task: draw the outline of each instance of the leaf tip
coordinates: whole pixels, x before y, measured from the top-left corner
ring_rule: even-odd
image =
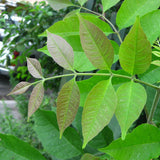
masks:
[[[85,148],[87,144],[85,143],[83,143],[82,148],[83,150]]]

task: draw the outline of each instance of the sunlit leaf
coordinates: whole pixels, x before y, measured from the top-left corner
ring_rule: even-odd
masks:
[[[47,0],[48,2],[54,10],[59,10],[70,6],[74,6],[73,5],[69,0]]]
[[[119,54],[120,63],[123,69],[127,72],[131,74],[131,75],[144,73],[149,67],[151,62],[152,57],[151,46],[144,33],[141,27],[140,22],[138,17],[134,25],[128,34],[123,42],[120,47]]]
[[[88,153],[85,153],[81,158],[81,160],[102,160],[100,158]]]
[[[65,15],[64,19],[67,18],[74,16],[81,11],[79,10],[81,9],[77,9],[75,10],[74,10],[70,12],[66,15]]]
[[[89,0],[78,0],[78,1],[82,7],[84,4],[85,3]]]
[[[105,80],[100,82],[95,86],[93,88],[88,95],[85,103],[82,115],[82,129],[84,140],[83,144],[83,148],[85,147],[87,143],[97,135],[110,121],[114,113],[116,108],[117,100],[116,94],[110,80]]]
[[[57,123],[56,115],[55,114],[53,111],[46,111],[38,110],[35,114],[35,129],[36,133],[38,136],[38,138],[42,144],[44,148],[44,150],[52,156],[56,158],[53,159],[69,159],[73,157],[75,157],[82,154],[82,142],[80,137],[76,130],[72,127],[68,127],[65,131],[63,135],[62,139],[59,139],[59,131]]]
[[[160,67],[160,60],[156,60],[154,61],[153,61],[150,63]]]
[[[140,17],[154,10],[159,8],[160,4],[160,1],[158,0],[154,0],[154,2],[151,0],[125,0],[121,6],[117,14],[116,21],[117,26],[118,24],[119,29],[121,29],[127,27],[131,25],[135,22],[137,16],[141,16]]]
[[[72,47],[65,41],[67,40],[65,40],[61,37],[57,35],[53,34],[49,32],[48,33],[47,46],[50,53],[55,62],[64,68],[68,70],[73,70],[74,57],[74,53]]]
[[[149,124],[144,124],[140,126],[139,126],[131,133],[127,135],[125,140],[119,139],[118,139],[114,141],[108,146],[105,148],[99,150],[110,155],[116,159],[117,160],[150,160],[153,158],[157,158],[160,154],[160,130],[154,126]]]
[[[45,47],[38,49],[39,52],[42,52],[51,57],[52,57],[47,48],[47,46],[43,46]]]
[[[31,85],[30,83],[26,82],[22,82],[18,83],[8,95],[16,94],[14,95],[18,94],[21,94],[25,92]]]
[[[42,102],[44,94],[44,92],[43,83],[38,83],[33,89],[33,90],[30,96],[28,107],[28,119],[30,118],[33,113],[37,110]]]
[[[159,22],[160,16],[160,10],[156,10],[156,11],[151,12],[143,16],[140,21],[145,34],[146,34],[147,38],[150,42],[152,45],[154,42],[157,38],[158,37],[160,36],[160,20]]]
[[[158,51],[152,51],[152,52],[155,56],[160,57],[160,52]]]
[[[120,0],[102,0],[103,12],[107,11],[108,9],[117,4]]]
[[[57,119],[60,131],[60,137],[62,137],[62,135],[65,129],[71,124],[75,117],[78,110],[80,99],[80,95],[78,86],[74,79],[73,79],[66,83],[65,83],[60,92],[58,96],[57,103]]]
[[[92,23],[88,21],[87,21],[80,16],[79,15],[80,23],[80,35],[82,47],[86,55],[91,62],[96,68],[104,70],[110,70],[111,66],[113,62],[114,56],[114,51],[112,45],[108,39],[102,31],[96,26]]]
[[[41,66],[38,60],[33,58],[27,58],[27,64],[28,70],[33,77],[38,78],[43,78]]]
[[[129,128],[132,124],[139,116],[143,109],[147,99],[147,95],[145,90],[143,86],[139,84],[132,81],[130,82],[128,82],[120,86],[117,91],[118,102],[115,114],[120,125],[122,134],[122,139],[125,139],[126,134]]]
[[[5,160],[46,160],[41,154],[40,152],[27,143],[23,141],[12,135],[10,135],[0,134],[0,159]]]

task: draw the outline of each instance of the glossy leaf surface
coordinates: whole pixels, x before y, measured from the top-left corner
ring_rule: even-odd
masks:
[[[96,68],[104,70],[110,70],[111,66],[113,62],[114,56],[114,51],[112,45],[108,39],[102,31],[96,26],[92,23],[88,21],[87,21],[80,16],[79,15],[80,23],[80,35],[82,47],[86,55],[91,62]]]
[[[28,120],[34,112],[38,109],[42,102],[44,94],[44,90],[43,85],[42,83],[38,83],[33,89],[33,91],[31,93],[28,106]]]
[[[152,45],[157,38],[158,37],[160,36],[160,20],[159,22],[160,16],[160,10],[156,10],[156,11],[151,12],[142,17],[140,21],[141,21],[141,24],[144,31],[146,35],[148,40],[149,40]]]
[[[59,10],[70,6],[74,6],[73,5],[70,1],[71,0],[47,0],[48,2],[54,10]]]
[[[40,153],[40,152],[31,146],[27,143],[23,141],[12,135],[10,135],[0,134],[0,140],[1,138],[0,145],[0,159],[7,160],[13,160],[11,159],[20,160],[46,160]]]
[[[38,136],[38,137],[42,144],[45,150],[46,151],[51,155],[55,157],[55,159],[69,159],[73,157],[75,157],[81,154],[82,154],[82,143],[80,137],[74,128],[68,127],[65,131],[63,135],[62,139],[59,139],[59,131],[58,127],[55,113],[51,111],[46,111],[38,110],[35,114],[35,130]]]
[[[18,83],[8,95],[12,95],[15,94],[15,95],[24,93],[31,85],[29,82],[21,82],[19,83]]]
[[[140,17],[156,9],[160,6],[160,1],[158,0],[150,1],[152,0],[125,0],[121,6],[117,14],[116,22],[119,28],[120,29],[125,28],[131,25],[135,22],[137,16],[141,16]]]
[[[65,129],[71,124],[75,117],[78,110],[79,105],[80,101],[80,95],[78,86],[75,80],[76,79],[73,79],[65,83],[60,92],[57,99],[57,118],[58,124],[60,131],[60,137],[62,137],[62,135]]]
[[[27,58],[27,64],[28,70],[33,77],[38,78],[43,78],[41,66],[38,60],[33,58]]]
[[[78,1],[82,7],[84,4],[85,3],[89,0],[78,0]]]
[[[133,132],[127,135],[125,140],[117,139],[117,140],[112,142],[108,147],[99,150],[101,151],[111,155],[112,156],[117,160],[141,160],[141,159],[145,160],[149,160],[153,158],[157,158],[160,154],[160,130],[154,126],[152,125],[146,124],[142,124],[144,125],[138,126],[135,130],[134,128]]]
[[[100,158],[88,153],[85,153],[81,158],[81,160],[102,160]]]
[[[160,67],[160,60],[156,60],[151,62],[152,64],[157,66]]]
[[[61,37],[57,35],[53,34],[49,32],[48,33],[47,46],[50,53],[55,62],[64,68],[68,70],[73,70],[74,57],[74,53],[72,47],[65,41],[67,40],[65,40]]]
[[[117,4],[120,0],[102,0],[103,12],[107,11],[108,9]]]
[[[140,24],[139,18],[138,17],[134,25],[128,34],[123,42],[120,47],[119,54],[120,63],[122,67],[124,70],[132,75],[137,74],[141,74],[145,72],[149,67],[151,62],[152,57],[151,46],[144,33]]]
[[[128,82],[120,86],[117,91],[118,102],[115,114],[118,121],[120,125],[122,134],[122,139],[125,139],[126,134],[129,128],[132,124],[139,116],[143,109],[146,102],[147,98],[146,92],[143,86],[139,84],[132,81],[130,82]]]
[[[110,121],[115,111],[117,103],[117,99],[116,94],[110,80],[105,80],[100,82],[95,86],[93,88],[88,95],[83,109],[82,118],[82,131],[84,139],[83,145],[83,149],[85,147],[87,143],[97,135]]]

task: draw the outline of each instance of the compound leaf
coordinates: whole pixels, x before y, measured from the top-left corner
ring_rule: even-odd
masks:
[[[33,77],[38,78],[43,78],[41,66],[38,60],[33,58],[27,58],[27,64],[28,70]]]
[[[74,6],[74,4],[73,4],[68,0],[47,0],[48,2],[54,10],[59,10],[70,6]]]
[[[144,33],[140,24],[140,21],[138,17],[136,21],[136,22],[123,42],[120,47],[119,54],[120,63],[123,69],[127,72],[131,74],[131,75],[144,73],[149,67],[151,62],[152,56],[151,46]]]
[[[27,143],[23,141],[12,135],[10,135],[0,134],[0,140],[1,138],[0,145],[0,159],[9,160],[15,159],[16,160],[46,160],[40,153],[40,152],[31,146]]]
[[[73,69],[74,59],[74,53],[72,48],[68,42],[67,44],[67,41],[61,37],[57,35],[53,34],[49,32],[46,33],[48,33],[47,46],[50,53],[55,62],[64,68],[68,70],[75,70]]]
[[[122,134],[122,139],[125,139],[126,134],[129,128],[132,124],[139,116],[144,107],[145,104],[147,99],[147,95],[145,90],[143,86],[139,84],[132,81],[130,82],[125,83],[118,88],[117,92],[118,102],[115,114],[120,125]]]
[[[103,12],[107,11],[107,10],[119,2],[121,0],[102,0]]]
[[[14,95],[16,95],[24,93],[31,85],[29,82],[25,82],[21,81],[23,82],[18,83],[8,95],[16,94]]]
[[[149,124],[143,124],[134,129],[133,132],[127,135],[125,140],[120,139],[120,138],[114,141],[108,146],[106,148],[100,149],[99,150],[112,156],[117,160],[138,160],[142,159],[145,160],[149,160],[153,158],[157,158],[160,154],[160,130],[154,126]]]
[[[80,24],[80,35],[82,47],[86,55],[91,62],[96,68],[104,70],[110,70],[111,66],[113,62],[114,56],[114,51],[111,43],[102,31],[96,26],[92,23],[83,19],[79,14]]]
[[[30,118],[33,113],[37,110],[42,102],[44,94],[44,92],[43,83],[38,83],[33,89],[33,90],[30,96],[28,107],[28,119]]]
[[[59,139],[59,131],[56,118],[56,114],[54,112],[50,111],[46,111],[38,110],[35,114],[35,130],[38,136],[38,138],[41,142],[45,150],[46,151],[55,158],[53,159],[69,159],[73,157],[75,157],[82,154],[82,142],[80,137],[76,130],[74,128],[68,127],[65,131],[62,138],[63,139]]]
[[[83,149],[85,147],[87,143],[97,135],[110,121],[115,111],[117,103],[117,99],[116,94],[113,87],[111,83],[111,79],[107,80],[104,80],[95,85],[88,95],[83,109],[82,118],[82,131],[84,139],[83,145]]]
[[[57,99],[57,118],[58,124],[60,131],[60,137],[62,137],[62,135],[65,129],[71,124],[75,117],[78,110],[79,105],[80,101],[80,94],[78,86],[74,79],[73,79],[66,83],[65,83],[60,92]]]
[[[152,0],[125,0],[121,6],[117,14],[116,22],[120,30],[121,29],[127,27],[131,25],[135,22],[137,16],[141,16],[140,17],[154,10],[159,8],[160,4],[160,1],[158,0],[150,1]]]

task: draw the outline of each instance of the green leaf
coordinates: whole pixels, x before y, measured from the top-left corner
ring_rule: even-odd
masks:
[[[149,124],[145,124],[138,126],[132,133],[128,134],[125,140],[117,139],[117,140],[112,142],[108,147],[99,150],[105,153],[109,154],[115,158],[117,160],[149,160],[153,158],[157,158],[160,154],[160,130],[154,126]]]
[[[62,20],[55,23],[50,27],[46,30],[48,31],[55,34],[60,36],[64,38],[68,36],[79,35],[79,20],[77,15],[69,17],[68,17]],[[85,13],[80,13],[81,16],[88,21],[92,22],[94,24],[102,30],[105,34],[105,35],[109,35],[110,33],[114,33],[113,32],[110,26],[106,23],[100,19],[99,18],[99,17],[93,14]],[[45,35],[47,35],[47,33],[42,34]]]
[[[74,4],[73,4],[68,0],[47,0],[48,2],[54,10],[59,10],[70,6],[74,6]]]
[[[34,87],[32,92],[31,93],[28,106],[28,119],[30,118],[33,113],[37,110],[42,102],[44,94],[43,82],[42,84],[41,82],[39,83]]]
[[[117,4],[120,0],[102,0],[103,12],[107,11],[107,10]]]
[[[104,70],[110,70],[111,66],[113,62],[114,56],[114,51],[112,45],[108,39],[102,31],[96,26],[92,23],[88,21],[87,21],[80,16],[79,15],[80,23],[80,35],[82,47],[86,55],[91,62],[96,68]]]
[[[39,52],[42,52],[47,55],[51,57],[52,57],[47,48],[47,45],[42,48],[38,49]]]
[[[100,158],[88,153],[85,153],[81,158],[81,160],[102,160]]]
[[[57,119],[60,132],[60,138],[61,138],[64,131],[72,122],[74,119],[78,110],[80,99],[80,95],[78,86],[75,80],[76,79],[73,79],[66,83],[65,83],[60,92],[57,99]]]
[[[141,25],[143,29],[145,34],[146,34],[147,38],[150,42],[152,45],[157,38],[158,37],[160,36],[160,20],[159,22],[160,16],[160,10],[156,10],[152,12],[147,14],[141,18]]]
[[[75,10],[74,10],[70,12],[66,15],[65,15],[64,19],[67,18],[72,17],[70,16],[74,16],[81,11],[79,10],[81,9],[77,9]]]
[[[160,67],[159,67],[152,65],[151,66],[148,71],[141,75],[139,75],[139,77],[142,81],[153,84],[160,80]]]
[[[78,0],[78,2],[79,2],[82,7],[88,0]]]
[[[15,95],[24,93],[31,85],[31,84],[27,82],[23,82],[23,81],[19,83],[18,83],[8,95],[10,95],[15,94]]]
[[[51,155],[57,158],[58,159],[67,159],[78,156],[78,155],[82,154],[82,148],[81,150],[82,143],[80,137],[74,128],[68,127],[65,131],[61,140],[59,138],[59,131],[58,127],[55,113],[51,111],[46,111],[38,110],[35,114],[35,130],[38,136],[38,137],[42,144],[45,150],[46,151]]]
[[[43,78],[41,66],[38,60],[34,58],[27,58],[27,64],[28,70],[33,77],[38,78]]]
[[[120,125],[122,134],[122,139],[125,139],[126,134],[129,128],[132,124],[139,116],[143,109],[147,99],[147,95],[145,90],[143,86],[139,84],[132,81],[130,82],[128,82],[120,86],[117,91],[118,102],[115,114],[118,121]]]
[[[40,153],[40,152],[31,146],[27,143],[19,139],[12,135],[10,135],[0,134],[0,140],[1,138],[0,145],[0,159],[7,160],[38,160],[46,160]]]
[[[74,57],[74,53],[72,48],[69,43],[65,42],[67,41],[65,40],[61,37],[56,35],[49,32],[48,33],[47,46],[50,53],[55,62],[64,68],[68,70],[75,70],[73,69]]]
[[[152,61],[151,64],[155,65],[160,67],[160,60],[154,60],[156,61]]]
[[[160,57],[160,52],[158,51],[152,51],[152,52],[155,56]]]
[[[110,121],[114,113],[116,108],[117,100],[116,94],[113,87],[111,83],[111,79],[109,80],[105,80],[100,82],[95,86],[93,88],[88,95],[83,109],[82,118],[82,129],[84,140],[83,144],[83,148],[85,147],[87,143],[97,135]]]
[[[120,47],[119,54],[120,63],[123,69],[127,72],[131,74],[131,75],[144,73],[149,67],[151,62],[152,57],[151,46],[144,33],[141,27],[140,22],[138,17],[134,25],[127,36],[126,36],[124,41],[123,42]]]
[[[158,0],[154,0],[154,2],[150,0],[138,0],[140,1],[136,0],[137,1],[133,0],[125,0],[121,6],[117,14],[116,23],[118,25],[119,29],[125,28],[131,25],[135,22],[137,16],[141,16],[140,17],[154,10],[159,8],[160,4],[160,1]]]

